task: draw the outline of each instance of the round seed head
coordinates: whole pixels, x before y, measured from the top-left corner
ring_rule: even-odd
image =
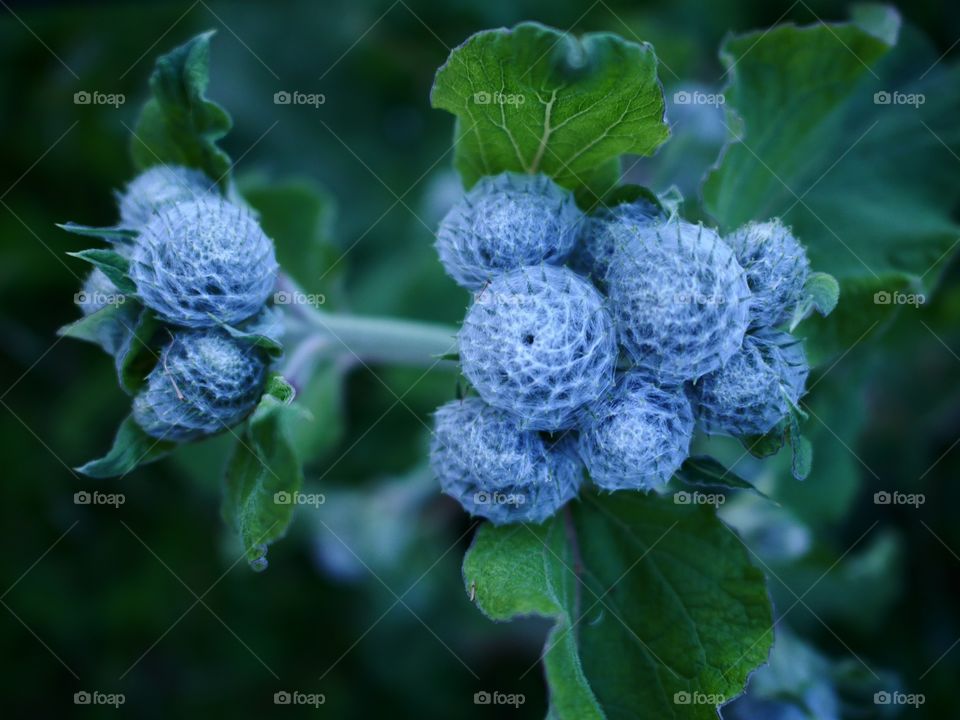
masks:
[[[274,285],[277,268],[273,243],[263,232],[248,210],[219,199],[204,198],[161,208],[151,219],[138,237],[133,251],[130,274],[144,303],[169,323],[189,327],[209,327],[221,322],[236,324],[254,315],[262,308]]]
[[[572,250],[582,215],[569,191],[562,189],[546,176],[505,173],[495,176],[482,178],[447,214],[441,222],[437,235],[436,246],[440,259],[448,274],[460,285],[471,290],[479,290],[497,274],[523,266],[544,263],[561,264]]]
[[[118,197],[120,216],[120,225],[125,228],[140,230],[147,224],[156,211],[169,205],[192,200],[199,197],[212,196],[211,182],[201,171],[181,166],[156,165],[145,171],[132,180]]]
[[[626,242],[642,227],[644,228],[663,220],[662,211],[651,203],[643,199],[638,199],[632,202],[620,204],[610,208],[601,208],[581,222],[576,247],[570,259],[570,267],[579,273],[588,277],[601,288],[605,288],[605,278],[618,243]],[[618,230],[618,226],[625,226],[626,230]]]
[[[545,265],[518,269],[499,276],[478,295],[466,316],[459,334],[460,357],[464,374],[487,403],[515,414],[525,428],[551,431],[573,427],[581,407],[595,400],[612,385],[617,356],[615,337],[611,320],[596,289],[585,280],[566,268]]]
[[[542,523],[577,494],[583,478],[582,464],[571,448],[571,440],[566,439],[554,444],[545,441],[538,432],[523,430],[515,417],[488,405],[478,398],[450,401],[437,410],[430,456],[432,467],[440,481],[443,492],[456,499],[470,514],[484,517],[497,525],[515,522]]]
[[[149,436],[179,442],[214,434],[236,425],[256,406],[262,392],[266,375],[266,365],[260,351],[231,338],[219,330],[178,331],[162,352],[157,364],[148,376],[146,387],[133,400],[133,417]]]

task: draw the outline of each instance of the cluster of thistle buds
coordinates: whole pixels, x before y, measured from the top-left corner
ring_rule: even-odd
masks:
[[[508,173],[482,179],[444,216],[437,234],[436,248],[448,275],[475,295],[458,334],[460,366],[475,394],[448,402],[437,411],[430,460],[444,492],[458,500],[467,511],[496,523],[542,522],[577,495],[586,477],[602,490],[656,490],[666,484],[688,456],[695,429],[738,437],[767,434],[795,408],[804,391],[809,370],[801,342],[783,329],[802,300],[809,265],[803,246],[779,220],[748,224],[723,238],[713,229],[666,214],[655,198],[639,194],[632,200],[584,215],[571,194],[545,176]]]
[[[265,235],[251,209],[225,198],[216,184],[199,171],[179,166],[154,166],[136,177],[118,196],[120,222],[103,235],[112,242],[115,262],[106,270],[96,266],[84,282],[80,305],[85,316],[108,312],[109,298],[126,297],[110,273],[122,268],[123,280],[132,287],[132,302],[154,317],[149,332],[138,336],[133,315],[112,318],[123,324],[119,338],[102,337],[104,348],[114,356],[142,343],[151,366],[133,400],[133,419],[150,437],[179,443],[215,434],[236,425],[255,408],[265,385],[270,359],[263,349],[263,338],[278,342],[283,327],[278,314],[266,305],[276,283],[277,266],[273,242]]]

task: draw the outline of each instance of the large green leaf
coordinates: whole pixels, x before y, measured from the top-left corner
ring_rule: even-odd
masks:
[[[293,390],[280,377],[273,377],[260,403],[244,426],[228,462],[226,473],[226,488],[222,508],[223,516],[239,535],[248,561],[256,571],[267,568],[267,546],[284,535],[291,521],[295,505],[290,499],[302,488],[303,476],[300,460],[291,440],[291,426],[296,423],[308,421],[300,407],[292,404]]]
[[[541,526],[482,526],[464,562],[464,579],[481,610],[494,620],[509,620],[519,615],[538,614],[556,621],[547,638],[544,660],[553,717],[563,719],[602,718],[691,718],[716,720],[715,705],[739,695],[750,672],[765,661],[772,641],[772,613],[762,573],[752,564],[742,542],[717,518],[714,507],[675,504],[671,498],[637,493],[619,493],[602,497],[590,495]]]
[[[142,170],[158,164],[177,164],[199,169],[226,189],[229,182],[230,158],[216,144],[231,128],[232,122],[228,113],[219,105],[207,99],[205,94],[209,79],[209,44],[213,30],[199,35],[157,59],[150,81],[152,96],[144,106],[131,139],[131,149],[135,165]]]
[[[598,198],[618,182],[620,174],[619,156],[626,153],[649,155],[670,135],[664,117],[662,88],[657,77],[657,59],[651,46],[629,42],[609,33],[590,33],[579,39],[536,23],[522,23],[513,28],[478,32],[456,48],[437,73],[431,95],[432,106],[449,111],[458,117],[455,163],[468,187],[480,177],[505,171],[544,172],[569,189],[590,188]]]
[[[752,219],[782,216],[806,246],[814,269],[835,275],[841,286],[839,308],[828,318],[815,317],[799,327],[815,362],[844,351],[878,320],[891,319],[895,306],[874,303],[874,293],[932,287],[945,257],[960,233],[949,213],[960,192],[960,166],[950,154],[960,148],[960,132],[954,120],[959,109],[956,88],[960,73],[941,64],[917,80],[937,57],[911,35],[891,52],[899,26],[894,10],[873,6],[858,11],[852,23],[803,27],[785,26],[731,38],[721,52],[732,78],[725,94],[729,125],[738,133],[703,186],[706,206],[726,230]],[[906,104],[911,93],[924,95],[924,104]]]

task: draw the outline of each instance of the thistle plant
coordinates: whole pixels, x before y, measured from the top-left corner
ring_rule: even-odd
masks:
[[[436,271],[466,291],[460,326],[360,316],[321,307],[322,283],[305,288],[299,266],[305,238],[282,231],[282,213],[235,179],[219,140],[230,127],[225,111],[205,97],[208,34],[157,61],[151,99],[137,126],[138,137],[159,139],[155,158],[136,150],[136,172],[118,199],[120,221],[112,227],[62,226],[101,245],[72,255],[95,265],[77,298],[83,316],[62,332],[97,344],[109,353],[132,406],[108,454],[79,468],[94,477],[118,476],[196,440],[227,433],[236,439],[227,461],[223,512],[254,569],[266,568],[266,551],[290,526],[294,507],[272,499],[303,487],[303,462],[323,463],[308,429],[316,414],[306,399],[321,366],[412,365],[451,375],[436,398],[423,453],[450,517],[482,517],[462,570],[472,600],[494,620],[538,613],[554,622],[544,655],[553,718],[698,718],[713,713],[670,699],[692,691],[711,693],[720,705],[743,691],[749,673],[768,659],[772,610],[763,575],[717,509],[734,492],[763,494],[746,478],[706,452],[720,446],[719,457],[783,455],[798,480],[810,473],[812,445],[803,435],[808,379],[836,349],[831,343],[846,328],[830,322],[840,291],[820,239],[775,197],[751,203],[742,197],[770,179],[738,180],[745,162],[733,142],[704,185],[704,201],[621,183],[623,155],[651,156],[669,135],[654,49],[604,32],[576,38],[536,23],[469,37],[437,72],[430,102],[457,116],[458,138],[454,160],[464,187],[435,230]],[[527,99],[509,107],[480,100],[503,92]],[[880,40],[853,23],[839,30],[869,44]],[[715,498],[708,504],[690,501],[691,490]],[[663,655],[671,672],[660,672],[651,658]],[[730,75],[734,90],[756,80]],[[583,588],[605,605],[594,613]],[[311,265],[310,278],[330,269]]]

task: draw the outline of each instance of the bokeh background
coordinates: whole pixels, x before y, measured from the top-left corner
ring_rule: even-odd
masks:
[[[0,6],[0,452],[4,483],[0,564],[0,705],[4,717],[111,714],[112,708],[76,708],[72,694],[81,690],[125,694],[123,712],[145,717],[324,715],[331,717],[542,717],[547,699],[537,660],[547,624],[536,620],[496,626],[479,615],[464,592],[459,567],[472,525],[456,506],[442,498],[424,463],[429,414],[457,391],[453,373],[384,368],[338,368],[325,392],[324,432],[307,483],[328,500],[319,510],[301,509],[287,538],[272,548],[269,571],[251,573],[218,513],[224,442],[214,439],[116,481],[95,483],[69,470],[105,450],[128,406],[107,359],[95,347],[57,339],[56,329],[79,315],[71,299],[86,268],[64,253],[82,248],[82,239],[57,230],[57,221],[105,225],[116,219],[111,192],[130,179],[129,138],[155,57],[203,30],[215,28],[209,95],[231,111],[236,126],[222,144],[239,164],[236,173],[276,181],[298,178],[319,184],[331,199],[322,231],[338,264],[317,283],[344,309],[457,323],[468,299],[444,274],[433,253],[431,230],[460,188],[451,166],[452,117],[428,107],[433,73],[454,47],[475,31],[531,19],[572,31],[607,30],[650,41],[672,73],[662,74],[667,93],[688,84],[720,89],[717,47],[726,33],[782,23],[845,19],[846,5],[830,2],[543,0],[220,2],[21,3],[5,1]],[[818,434],[814,475],[803,484],[766,469],[765,487],[782,504],[776,508],[750,503],[732,508],[749,540],[776,570],[770,586],[779,614],[804,597],[781,623],[823,662],[818,679],[840,695],[858,674],[892,675],[927,701],[908,717],[957,717],[960,664],[960,483],[960,285],[952,267],[935,295],[847,353],[817,390],[832,432]],[[638,165],[635,179],[661,189],[674,182],[692,196],[724,138],[710,120],[676,125],[676,147]],[[960,11],[938,0],[910,0],[899,9],[952,62],[960,53]],[[272,695],[283,690],[325,694],[322,709],[276,708]],[[524,694],[520,709],[474,706],[473,694],[481,689]],[[922,507],[874,505],[873,493],[892,488],[926,495]],[[96,489],[125,494],[121,508],[75,505],[74,492]],[[323,106],[276,106],[272,95],[279,90],[324,93]],[[72,96],[82,90],[125,94],[121,107],[75,105]],[[880,709],[848,699],[849,717],[867,717]],[[960,163],[946,146],[943,163]]]

